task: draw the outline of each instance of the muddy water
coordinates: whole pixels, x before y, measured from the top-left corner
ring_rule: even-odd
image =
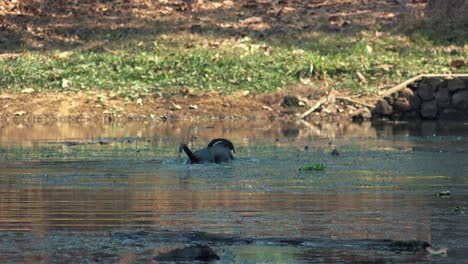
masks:
[[[450,263],[467,261],[468,254],[468,125],[427,123],[410,125],[330,124],[321,126],[305,123],[191,123],[113,125],[103,126],[56,124],[49,125],[23,124],[2,127],[0,131],[0,263],[17,263],[156,262],[153,258],[162,252],[196,243],[210,245],[221,258],[218,263],[323,263],[371,261],[390,262],[419,262]],[[223,165],[188,165],[176,157],[177,146],[182,140],[195,148],[201,148],[213,137],[231,138],[237,148],[237,161]],[[436,247],[448,247],[447,257],[429,255],[424,252],[396,252],[377,245],[381,239],[428,241]],[[318,163],[325,164],[325,170],[305,172],[297,169]],[[438,192],[450,190],[450,196],[437,196]],[[197,240],[193,232],[207,234]],[[341,155],[335,156],[330,154],[335,147]]]

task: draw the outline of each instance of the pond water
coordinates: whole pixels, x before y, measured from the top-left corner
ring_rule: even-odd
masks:
[[[14,124],[0,128],[0,263],[133,263],[157,263],[154,257],[163,252],[197,243],[210,246],[220,257],[219,263],[319,263],[372,262],[451,263],[467,261],[468,254],[468,125],[431,123],[407,124],[330,124],[247,122],[213,122],[209,123],[167,123],[118,125]],[[232,140],[236,146],[237,158],[233,163],[218,165],[188,165],[176,157],[179,142],[185,142],[195,149],[204,147],[211,138],[224,137]],[[425,252],[401,252],[378,246],[383,239],[429,241],[435,248],[448,247],[448,256],[431,255]],[[317,171],[298,171],[301,167],[323,164],[326,169]],[[438,196],[442,191],[450,191],[450,195]],[[340,155],[330,155],[335,147]]]

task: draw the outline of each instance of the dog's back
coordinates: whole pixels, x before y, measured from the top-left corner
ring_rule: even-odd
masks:
[[[185,144],[181,144],[179,148],[179,156],[182,150],[184,150],[189,158],[189,162],[193,164],[200,163],[221,163],[228,162],[234,159],[232,152],[235,152],[233,144],[229,140],[225,139],[213,139],[208,145],[208,147],[198,150],[192,153],[192,152]]]

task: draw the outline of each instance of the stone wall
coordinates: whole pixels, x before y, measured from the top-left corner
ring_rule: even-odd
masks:
[[[468,121],[468,77],[450,78],[452,79],[437,77],[426,77],[412,83],[388,96],[377,101],[373,114],[373,118],[381,118],[395,120],[421,119],[426,120],[445,120]]]

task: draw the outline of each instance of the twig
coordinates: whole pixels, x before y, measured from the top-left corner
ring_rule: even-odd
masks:
[[[114,50],[108,49],[110,48],[103,47],[103,50],[109,53],[113,54],[117,54],[118,52]]]
[[[310,100],[306,98],[299,95],[295,96],[298,97],[296,98],[303,102],[308,106],[310,106],[312,104]]]
[[[374,109],[376,107],[373,105],[362,102],[357,101],[350,98],[349,97],[337,96],[336,99],[338,100],[350,102],[350,103],[359,105],[364,106],[370,109]]]
[[[299,116],[300,119],[304,119],[307,116],[313,112],[317,109],[328,100],[327,96],[323,96],[322,98],[317,101],[315,105],[314,105],[308,110]]]

